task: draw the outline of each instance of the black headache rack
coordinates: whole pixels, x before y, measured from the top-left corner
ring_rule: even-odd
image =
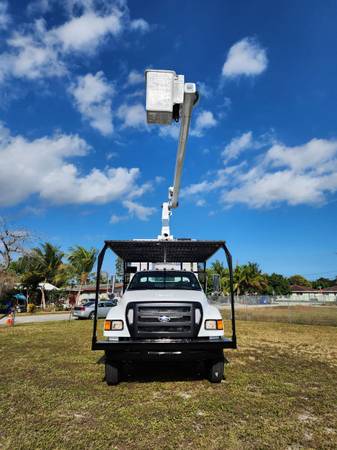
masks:
[[[237,348],[236,341],[235,316],[233,278],[232,257],[224,241],[175,239],[167,241],[161,240],[107,240],[98,256],[95,303],[95,315],[93,323],[92,350],[117,351],[137,351],[146,348],[147,351],[172,351],[183,348],[187,351],[207,351],[210,345],[221,348]],[[230,277],[230,293],[232,337],[215,341],[203,338],[196,338],[199,331],[192,322],[195,308],[199,308],[197,303],[193,305],[189,302],[179,303],[185,310],[180,312],[179,317],[183,311],[184,321],[177,325],[175,331],[167,327],[172,327],[171,320],[169,325],[155,325],[146,314],[146,308],[150,303],[137,303],[135,307],[135,319],[132,330],[136,339],[124,339],[117,342],[97,339],[97,317],[101,270],[107,248],[111,250],[123,260],[124,269],[123,286],[124,292],[128,283],[128,266],[132,263],[146,263],[149,270],[149,263],[180,263],[182,269],[183,263],[190,262],[192,268],[194,262],[204,269],[202,271],[198,269],[198,273],[206,271],[206,261],[219,250],[223,249],[225,253]],[[160,304],[156,301],[156,307],[166,307],[168,314],[176,314],[177,303],[166,303]],[[173,334],[174,338],[162,340],[166,334]],[[158,332],[154,337],[154,329],[158,326]],[[206,287],[206,274],[204,274],[204,287]],[[182,335],[185,339],[179,339]],[[151,335],[151,342],[148,340]],[[186,339],[186,335],[191,337]]]

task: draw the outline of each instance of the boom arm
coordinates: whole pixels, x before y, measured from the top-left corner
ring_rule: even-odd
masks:
[[[168,197],[168,202],[164,202],[162,206],[162,226],[161,235],[157,237],[160,239],[173,239],[173,237],[170,233],[169,219],[172,214],[172,209],[176,208],[180,205],[178,201],[179,197],[180,186],[187,141],[191,120],[192,110],[198,99],[198,94],[194,83],[185,83],[184,101],[181,110],[181,122],[178,147],[177,153],[173,186],[169,188]]]
[[[172,188],[172,195],[169,200],[170,204],[170,208],[174,208],[178,207],[178,199],[179,195],[181,178],[182,172],[186,149],[187,140],[189,131],[191,118],[193,107],[197,100],[198,96],[195,89],[195,84],[194,86],[194,92],[185,92],[181,115],[181,123],[179,139],[179,143],[177,153],[175,171],[173,188]],[[170,196],[170,190],[169,193]]]

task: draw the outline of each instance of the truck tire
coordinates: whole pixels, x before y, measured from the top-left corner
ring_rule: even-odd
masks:
[[[224,376],[224,361],[218,361],[214,362],[211,362],[209,368],[209,378],[210,382],[215,383],[219,383],[223,380]]]
[[[117,385],[119,380],[118,367],[110,362],[108,361],[106,361],[105,366],[105,380],[108,385]]]

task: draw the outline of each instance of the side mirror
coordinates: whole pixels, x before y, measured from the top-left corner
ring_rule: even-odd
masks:
[[[220,290],[220,276],[218,274],[214,274],[213,277],[213,292],[220,292],[221,288]]]

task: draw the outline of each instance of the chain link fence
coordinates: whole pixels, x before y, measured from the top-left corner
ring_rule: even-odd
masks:
[[[256,295],[249,295],[235,296],[235,312],[237,320],[267,322],[282,322],[298,324],[337,326],[337,296],[329,296],[321,294],[320,297],[309,297],[300,299],[293,296],[278,296]],[[222,312],[225,320],[230,319],[231,312],[229,296],[211,296],[209,299],[211,303],[218,307]]]

